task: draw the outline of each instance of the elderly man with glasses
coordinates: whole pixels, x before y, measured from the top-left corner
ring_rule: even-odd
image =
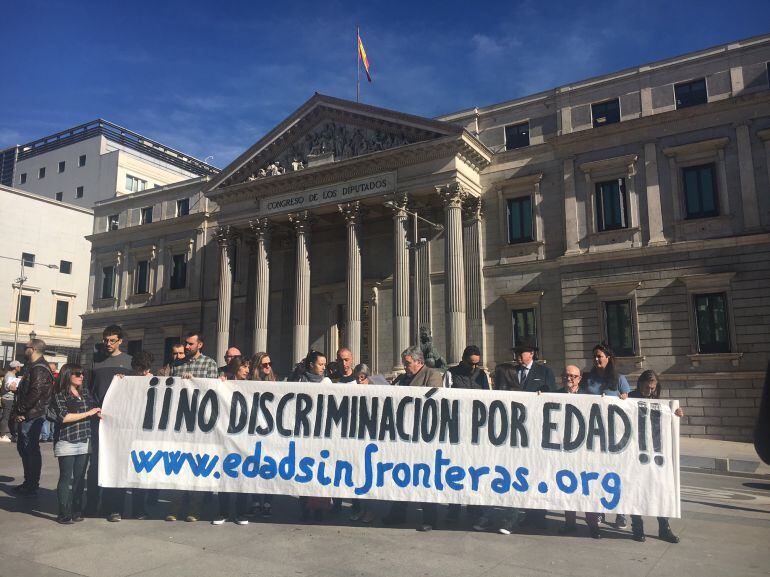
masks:
[[[561,377],[562,387],[556,392],[568,394],[576,394],[580,392],[580,384],[582,377],[582,372],[576,365],[567,365],[564,370]],[[559,533],[563,535],[573,533],[577,531],[576,520],[576,511],[565,511],[565,520],[564,525],[560,528]]]

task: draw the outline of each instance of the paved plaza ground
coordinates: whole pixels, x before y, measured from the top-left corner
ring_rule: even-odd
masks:
[[[625,577],[678,575],[760,577],[770,573],[770,477],[720,475],[707,472],[684,471],[682,478],[683,518],[670,522],[682,541],[676,546],[658,540],[656,520],[646,519],[647,543],[632,542],[630,529],[620,531],[607,527],[604,540],[590,540],[581,519],[581,530],[576,536],[562,537],[557,534],[562,518],[559,512],[550,513],[546,530],[506,536],[493,533],[477,533],[462,525],[419,534],[412,525],[397,529],[348,523],[346,513],[322,525],[298,524],[298,508],[295,499],[277,497],[274,517],[270,522],[257,521],[245,526],[212,526],[207,520],[196,523],[168,523],[160,519],[166,508],[162,500],[153,520],[110,523],[103,519],[88,519],[75,525],[61,526],[54,522],[56,507],[54,489],[59,471],[49,443],[45,445],[42,490],[37,498],[17,498],[10,489],[20,482],[21,468],[15,445],[0,445],[0,577],[129,576],[261,576],[423,576],[427,575],[462,576],[615,575]],[[213,513],[213,503],[208,504],[208,513]]]

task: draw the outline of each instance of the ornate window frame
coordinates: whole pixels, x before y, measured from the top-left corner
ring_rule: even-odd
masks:
[[[640,226],[639,203],[635,177],[637,173],[636,164],[639,156],[635,154],[629,154],[580,164],[579,168],[584,174],[586,190],[586,220],[587,228],[588,252],[592,253],[623,248],[640,247],[642,243]],[[597,183],[620,178],[624,178],[627,197],[628,224],[626,228],[599,231],[595,189]]]
[[[637,300],[637,291],[643,283],[637,280],[624,280],[622,281],[613,281],[590,286],[591,290],[597,295],[597,317],[600,321],[601,341],[607,342],[605,303],[620,300],[629,300],[631,304],[631,318],[635,355],[628,357],[615,356],[619,366],[633,368],[643,368],[646,358],[642,353],[639,329],[639,320]]]
[[[737,272],[733,271],[719,273],[687,275],[678,278],[686,286],[688,316],[690,333],[690,347],[691,353],[687,355],[692,367],[699,367],[702,362],[714,361],[722,363],[729,362],[735,367],[739,366],[743,353],[738,351],[737,346],[731,283]],[[726,297],[728,316],[728,323],[731,351],[726,353],[698,353],[697,320],[695,316],[693,296],[704,293],[724,293]]]
[[[670,187],[673,204],[673,217],[676,241],[724,234],[731,232],[731,216],[725,158],[725,149],[730,140],[727,136],[664,148],[662,152],[669,159],[669,169]],[[686,210],[681,171],[685,168],[714,162],[717,178],[717,193],[720,214],[717,216],[686,220]]]
[[[541,312],[541,303],[545,291],[540,290],[536,291],[524,291],[500,295],[505,300],[508,312],[509,334],[511,339],[510,348],[513,348],[514,344],[513,339],[514,331],[512,315],[512,311],[523,309],[530,308],[535,310],[535,316],[537,340],[539,349],[539,360],[543,361],[543,348]]]
[[[536,261],[545,259],[542,208],[542,195],[539,187],[543,177],[542,171],[534,174],[523,176],[514,176],[495,184],[498,198],[498,209],[500,252],[500,264]],[[508,200],[527,196],[532,199],[532,213],[533,241],[509,244],[508,217]]]

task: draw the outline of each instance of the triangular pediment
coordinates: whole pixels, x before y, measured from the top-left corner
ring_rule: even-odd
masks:
[[[276,178],[286,174],[378,152],[462,133],[462,128],[452,124],[316,94],[294,113],[224,169],[211,185],[212,190],[256,180]]]

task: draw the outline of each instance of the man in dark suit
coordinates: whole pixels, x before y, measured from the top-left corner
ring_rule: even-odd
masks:
[[[558,389],[554,375],[549,367],[536,361],[536,355],[539,349],[532,339],[528,337],[523,339],[514,346],[513,350],[516,358],[516,362],[505,362],[496,366],[494,376],[494,389],[529,392],[554,392]]]
[[[508,362],[497,365],[494,375],[494,390],[500,390],[530,392],[554,392],[558,390],[555,378],[551,369],[544,364],[536,362],[537,346],[533,339],[527,337],[516,343],[513,349],[517,362]],[[546,511],[538,509],[519,510],[514,508],[506,516],[498,530],[502,534],[508,535],[515,531],[520,524],[535,525],[541,527],[545,524]],[[473,529],[484,530],[483,525]]]

